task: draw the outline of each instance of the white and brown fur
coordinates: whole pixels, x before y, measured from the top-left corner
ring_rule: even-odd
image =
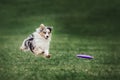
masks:
[[[42,54],[43,55],[48,58],[50,58],[49,50],[51,38],[51,35],[52,27],[45,26],[44,24],[41,24],[39,28],[37,28],[35,32],[30,35],[29,37],[24,40],[20,48],[22,51],[30,51],[34,53],[36,55]]]

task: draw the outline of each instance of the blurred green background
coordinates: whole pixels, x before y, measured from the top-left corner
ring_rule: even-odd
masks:
[[[119,23],[120,19],[120,0],[0,0],[0,79],[3,80],[60,80],[120,80],[120,51],[120,37],[119,39],[120,31],[120,27]],[[45,59],[41,57],[36,57],[28,52],[26,53],[19,51],[19,47],[24,39],[36,29],[41,23],[50,26],[54,27],[53,31],[53,35],[51,45],[50,52],[52,55],[52,59]],[[76,54],[83,53],[94,56],[96,58],[92,60],[80,59],[76,58]]]
[[[55,26],[56,32],[63,32],[63,33],[86,36],[86,35],[95,36],[100,36],[111,35],[109,36],[119,35],[119,31],[120,9],[120,5],[119,7],[120,1],[118,0],[100,0],[102,1],[96,0],[91,0],[93,1],[85,0],[73,0],[75,1],[69,0],[71,1],[67,0],[63,1],[64,0],[50,0],[52,1],[44,0],[10,0],[12,1],[6,0],[1,0],[0,3],[0,14],[1,22],[0,20],[1,25],[1,29],[3,29],[3,34],[9,31],[4,30],[7,28],[11,28],[16,30],[26,28],[26,27],[37,26],[41,23],[43,23],[47,25],[51,25]],[[19,31],[16,31],[16,34],[19,34]],[[71,31],[72,29],[73,33]],[[10,32],[11,34],[13,33],[11,32]]]

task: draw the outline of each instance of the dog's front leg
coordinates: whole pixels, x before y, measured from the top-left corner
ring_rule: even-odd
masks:
[[[49,49],[45,50],[44,55],[46,58],[50,58],[49,50],[47,50]]]

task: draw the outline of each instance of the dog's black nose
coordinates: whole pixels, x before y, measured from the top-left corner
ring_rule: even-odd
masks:
[[[46,36],[47,39],[49,36]]]

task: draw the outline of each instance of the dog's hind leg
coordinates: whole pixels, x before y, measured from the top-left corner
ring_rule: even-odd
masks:
[[[43,51],[41,48],[37,47],[35,47],[33,51],[33,53],[37,56],[45,53]]]
[[[28,51],[27,40],[25,39],[22,44],[20,48],[20,50],[24,51]]]

